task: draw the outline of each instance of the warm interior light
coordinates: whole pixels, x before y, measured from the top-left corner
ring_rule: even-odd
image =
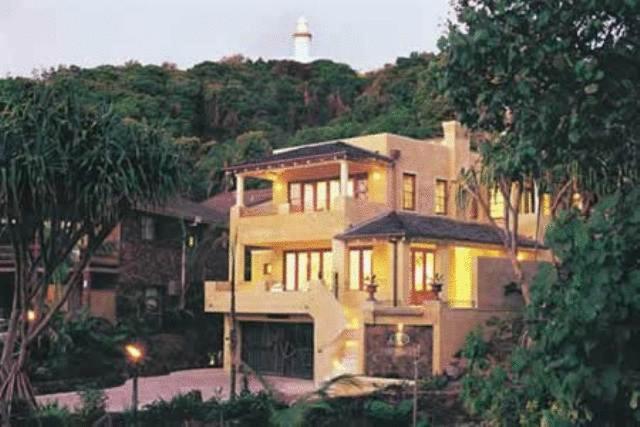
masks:
[[[27,321],[30,322],[34,322],[36,319],[36,313],[35,311],[30,309],[30,310],[27,311]]]
[[[143,356],[143,352],[142,348],[137,345],[133,344],[129,344],[125,346],[125,350],[128,357],[132,362],[137,363]]]
[[[373,180],[377,181],[381,179],[381,173],[377,171],[374,171],[372,175]]]

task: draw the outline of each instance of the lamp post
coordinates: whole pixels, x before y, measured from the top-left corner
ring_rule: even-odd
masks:
[[[138,383],[139,363],[144,359],[144,349],[140,344],[134,343],[125,345],[125,352],[127,357],[133,368],[132,391],[132,403],[134,426],[137,425],[138,397]]]

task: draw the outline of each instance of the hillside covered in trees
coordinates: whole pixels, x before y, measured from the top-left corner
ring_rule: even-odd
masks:
[[[451,108],[437,88],[438,55],[413,53],[409,58],[398,58],[395,64],[361,75],[347,65],[321,60],[306,64],[289,61],[252,61],[239,56],[229,57],[217,62],[204,62],[186,70],[179,70],[173,64],[147,65],[131,62],[121,66],[104,65],[94,68],[64,67],[44,73],[42,79],[58,82],[71,82],[82,97],[95,104],[106,102],[121,116],[155,126],[162,126],[187,149],[194,169],[192,192],[194,197],[201,198],[224,189],[226,185],[221,169],[225,164],[260,155],[274,148],[370,133],[391,132],[421,138],[439,134],[441,121],[452,116]]]

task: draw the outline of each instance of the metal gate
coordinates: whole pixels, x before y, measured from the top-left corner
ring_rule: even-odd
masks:
[[[241,349],[242,360],[255,371],[262,374],[313,379],[313,324],[309,323],[252,322],[241,322]]]

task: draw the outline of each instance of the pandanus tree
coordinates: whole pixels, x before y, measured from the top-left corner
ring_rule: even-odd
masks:
[[[111,112],[108,106],[82,103],[77,95],[78,87],[70,82],[49,83],[37,81],[9,80],[0,85],[0,216],[3,231],[13,250],[15,270],[12,308],[0,362],[0,402],[4,413],[3,422],[8,423],[7,417],[13,402],[19,399],[35,404],[34,395],[25,369],[30,349],[39,335],[47,328],[55,314],[61,310],[72,292],[80,286],[83,274],[93,254],[129,209],[140,203],[160,203],[179,188],[181,181],[182,159],[176,145],[161,131],[130,120],[124,120]],[[47,290],[56,275],[64,290],[58,299],[47,304]],[[73,263],[67,261],[73,254]]]

